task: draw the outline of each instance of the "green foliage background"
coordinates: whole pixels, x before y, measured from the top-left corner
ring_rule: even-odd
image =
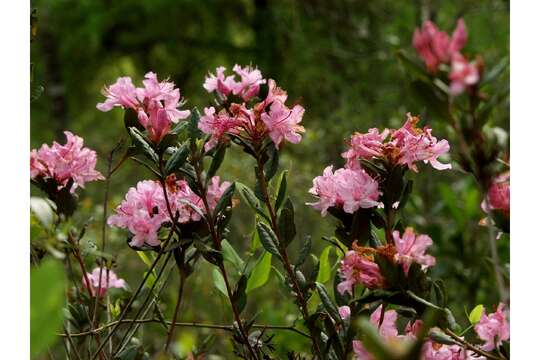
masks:
[[[253,0],[226,1],[168,0],[139,1],[133,0],[34,0],[31,5],[37,9],[37,34],[31,45],[31,59],[34,67],[32,89],[39,97],[31,103],[31,143],[33,148],[54,140],[65,141],[62,132],[65,128],[85,138],[86,145],[96,150],[100,156],[97,167],[104,172],[106,154],[125,133],[120,110],[103,113],[96,110],[95,104],[103,99],[100,89],[124,74],[138,82],[148,70],[171,79],[179,86],[190,107],[204,108],[211,98],[202,87],[205,74],[220,64],[230,68],[236,63],[258,65],[266,78],[272,78],[306,109],[303,124],[308,130],[299,146],[287,145],[280,165],[289,171],[289,189],[296,206],[298,234],[312,234],[317,255],[327,246],[320,238],[333,233],[333,220],[329,217],[322,220],[316,211],[302,204],[311,200],[307,191],[313,178],[328,165],[342,166],[343,139],[355,131],[365,132],[370,127],[396,127],[402,123],[406,112],[421,114],[424,122],[433,125],[436,137],[448,137],[448,128],[430,112],[430,106],[412,95],[394,52],[401,48],[411,51],[412,33],[427,15],[445,30],[451,31],[458,17],[463,16],[468,26],[469,38],[465,53],[483,55],[488,69],[509,53],[509,1],[455,1]],[[435,243],[431,251],[439,262],[432,272],[433,278],[442,278],[448,285],[451,308],[463,317],[479,302],[489,307],[498,302],[491,265],[488,259],[487,229],[477,224],[484,216],[480,209],[481,197],[472,178],[457,171],[438,172],[426,166],[415,177],[414,195],[407,208],[408,223],[432,237]],[[227,303],[212,284],[210,266],[200,264],[199,275],[190,278],[179,320],[229,323]],[[288,324],[296,310],[272,273],[268,284],[251,292],[247,312],[251,314],[260,312],[258,323]],[[146,265],[125,245],[126,233],[111,230],[109,251],[117,257],[117,273],[135,287],[141,279]],[[92,217],[86,240],[98,243],[104,183],[91,183],[81,195],[81,210],[75,219],[81,224]],[[240,203],[233,218],[231,244],[242,254],[249,249],[254,222],[246,206]],[[128,163],[112,178],[109,210],[118,204],[129,187],[150,175]],[[222,178],[252,184],[251,160],[237,151],[230,151],[221,172]],[[213,331],[183,328],[177,332],[179,352],[184,355]],[[150,350],[157,349],[164,343],[165,330],[157,325],[147,325],[137,335]],[[279,355],[286,349],[307,350],[305,341],[289,333],[278,333],[275,339]],[[507,131],[510,126],[507,103],[489,122]],[[173,277],[165,295],[164,309],[166,316],[172,312],[177,279]],[[509,238],[503,237],[499,244],[504,263],[509,261]],[[219,337],[215,347],[230,346],[225,337]],[[492,87],[506,86],[507,78]],[[33,231],[33,241],[44,235]]]

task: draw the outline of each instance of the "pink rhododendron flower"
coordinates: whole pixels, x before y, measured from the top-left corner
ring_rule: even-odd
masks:
[[[96,151],[83,147],[84,142],[82,138],[73,134],[68,131],[64,131],[67,141],[63,146],[56,142],[51,146],[43,144],[39,150],[32,150],[30,156],[30,171],[32,180],[42,179],[46,180],[51,179],[55,180],[59,189],[66,186],[70,180],[74,180],[70,191],[74,192],[77,187],[84,187],[86,182],[105,179],[101,173],[95,170],[97,159]]]
[[[331,207],[341,207],[346,212],[351,214],[360,208],[371,208],[379,205],[378,199],[380,194],[377,181],[372,178],[362,169],[339,169],[334,172],[332,170],[332,165],[324,169],[323,175],[313,179],[313,187],[308,191],[319,198],[318,202],[308,204],[320,211],[324,217],[327,213],[327,209]]]
[[[425,254],[426,249],[434,243],[428,235],[416,235],[414,231],[411,227],[407,227],[401,238],[398,230],[393,232],[393,237],[397,253],[395,255],[395,259],[397,263],[402,264],[405,273],[408,273],[410,266],[413,262],[420,264],[423,269],[435,265],[435,259],[433,256]]]
[[[277,148],[284,139],[292,143],[296,144],[301,141],[301,133],[305,132],[304,126],[298,125],[301,121],[305,110],[301,105],[296,105],[291,109],[287,108],[282,102],[273,100],[269,113],[262,113],[261,118],[269,132],[269,135]]]
[[[503,212],[509,216],[510,210],[510,173],[508,172],[496,178],[491,185],[488,190],[487,196],[482,203],[482,208],[486,213],[492,210],[499,210]]]
[[[426,126],[422,129],[415,127],[420,118],[411,116],[408,112],[406,123],[399,129],[394,131],[391,136],[391,145],[398,150],[398,164],[406,164],[412,171],[419,172],[414,162],[419,161],[429,162],[431,166],[438,170],[450,169],[452,165],[440,163],[437,158],[449,151],[450,147],[447,140],[442,140],[438,141],[431,133],[432,129]]]
[[[145,180],[138,183],[135,188],[130,188],[124,200],[116,209],[116,214],[109,217],[108,225],[128,229],[133,235],[129,245],[136,247],[141,247],[145,244],[157,247],[160,243],[158,236],[159,229],[164,223],[172,222],[161,184],[156,181]],[[199,221],[202,217],[192,208],[192,204],[205,211],[202,199],[190,188],[185,180],[177,180],[170,176],[167,180],[167,195],[172,214],[177,218],[178,223],[185,223]],[[209,183],[207,199],[211,211],[213,211],[224,191],[230,186],[229,182],[220,183],[219,176],[214,176]]]
[[[481,359],[485,359],[482,357],[477,357],[469,356],[470,354],[464,349],[458,345],[450,345],[440,344],[435,342],[431,340],[427,340],[424,344],[422,348],[422,360],[464,360]]]
[[[123,279],[119,279],[113,271],[109,269],[97,267],[93,269],[92,273],[86,273],[86,277],[84,275],[82,278],[82,282],[85,288],[89,288],[94,295],[98,294],[99,297],[103,297],[106,293],[108,289],[113,288],[126,288],[126,283]],[[87,283],[86,278],[87,278],[90,284]]]
[[[503,341],[509,340],[510,336],[510,327],[504,311],[505,305],[501,302],[494,313],[487,315],[484,310],[480,320],[475,326],[474,328],[479,338],[485,342],[482,348],[487,351],[490,351],[501,345]]]
[[[225,76],[225,67],[221,66],[216,69],[216,75],[210,74],[206,77],[203,87],[209,92],[216,92],[225,97],[232,93],[233,94],[241,97],[244,101],[248,101],[253,97],[259,95],[260,85],[266,83],[266,80],[262,78],[261,70],[255,69],[249,66],[243,67],[236,64],[233,68],[233,72],[240,77],[239,81],[236,80],[234,75]]]
[[[449,75],[450,83],[450,90],[452,94],[457,95],[469,88],[475,85],[479,82],[481,73],[478,62],[468,62],[466,58],[458,53],[453,55],[452,59],[451,70]]]
[[[456,28],[453,33],[451,38],[444,32],[439,30],[435,24],[430,21],[425,21],[421,29],[416,29],[413,36],[413,44],[418,54],[424,61],[428,70],[433,73],[437,71],[439,65],[443,63],[448,63],[454,54],[459,52],[464,46],[467,40],[467,33],[463,19],[459,19]]]
[[[350,137],[349,148],[346,152],[342,153],[342,157],[347,160],[347,168],[356,169],[360,167],[358,160],[361,159],[370,159],[374,157],[378,157],[383,155],[382,151],[383,149],[383,142],[390,132],[386,128],[381,134],[377,128],[370,128],[366,134],[356,133]]]
[[[205,115],[202,116],[198,124],[198,128],[205,133],[211,135],[210,140],[205,145],[205,151],[208,151],[214,147],[223,137],[227,133],[237,134],[240,130],[236,128],[241,124],[240,120],[230,116],[225,111],[215,114],[215,107],[206,107],[204,110]]]
[[[172,123],[177,123],[179,120],[187,118],[190,114],[190,110],[179,110],[181,97],[180,92],[173,82],[165,81],[159,82],[156,74],[152,72],[148,72],[143,81],[143,87],[135,88],[129,77],[122,77],[118,79],[116,83],[108,87],[105,87],[103,93],[107,98],[105,102],[97,104],[97,108],[102,111],[108,111],[117,106],[127,109],[131,109],[136,112],[140,123],[148,132],[150,139],[157,143],[170,131]]]
[[[351,314],[351,312],[350,307],[345,305],[338,308],[338,310],[340,317],[344,320],[349,318]]]
[[[357,251],[351,250],[346,253],[344,258],[340,263],[340,272],[341,276],[344,280],[337,285],[337,289],[342,295],[346,292],[352,295],[354,286],[359,283],[368,288],[381,288],[385,286],[385,280],[380,272],[379,266],[371,259],[367,256],[360,254]]]

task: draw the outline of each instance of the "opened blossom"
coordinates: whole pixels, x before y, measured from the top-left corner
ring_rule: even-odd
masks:
[[[436,72],[440,64],[449,63],[453,55],[459,52],[465,46],[467,39],[467,33],[463,19],[459,19],[456,28],[450,38],[447,33],[440,31],[436,25],[430,21],[425,21],[421,29],[416,28],[413,37],[413,45],[419,55],[424,61],[428,70],[433,73]]]
[[[352,135],[349,141],[349,148],[346,152],[342,153],[342,157],[346,159],[348,168],[355,169],[359,167],[358,159],[364,159],[368,160],[374,157],[378,157],[383,156],[383,143],[390,131],[386,128],[381,134],[377,128],[370,128],[367,133],[356,133]]]
[[[459,53],[452,56],[451,71],[449,75],[450,83],[450,92],[455,95],[459,94],[475,85],[479,82],[481,74],[481,64],[477,61],[469,62],[464,56]]]
[[[226,97],[232,93],[233,94],[240,97],[245,101],[249,100],[253,97],[258,95],[260,90],[260,85],[265,84],[267,80],[262,78],[261,71],[250,66],[242,67],[236,64],[233,68],[234,75],[225,76],[225,72],[226,68],[222,66],[218,67],[215,75],[210,73],[206,78],[203,87],[209,92],[216,92]]]
[[[396,250],[395,258],[396,262],[402,265],[405,273],[407,274],[412,263],[417,263],[421,265],[423,269],[435,265],[435,259],[433,256],[425,254],[426,251],[433,243],[432,239],[427,235],[416,235],[414,231],[411,227],[407,227],[402,236],[400,234],[397,230],[393,232],[393,238]]]
[[[422,161],[425,163],[430,163],[433,168],[440,170],[451,169],[451,165],[441,163],[438,159],[439,156],[448,153],[450,147],[447,140],[439,140],[431,134],[432,129],[426,126],[422,129],[415,127],[420,118],[411,116],[408,112],[406,122],[401,128],[392,132],[390,145],[397,153],[397,163],[407,165],[409,169],[419,172],[415,162]]]
[[[91,273],[86,273],[86,276],[83,275],[82,282],[85,288],[90,289],[93,295],[97,295],[102,298],[106,293],[108,289],[113,288],[126,288],[126,284],[125,280],[118,278],[116,274],[112,270],[105,268],[100,269],[99,267],[95,267]],[[88,278],[88,282],[86,281]]]
[[[84,140],[68,131],[65,131],[67,142],[63,145],[53,141],[52,147],[44,143],[39,150],[32,150],[30,154],[30,169],[31,179],[36,181],[41,180],[55,180],[58,190],[67,186],[70,181],[72,181],[70,191],[74,192],[78,186],[83,188],[86,182],[105,179],[101,173],[96,170],[97,155],[95,151],[83,146]]]
[[[130,246],[141,247],[145,245],[158,246],[160,242],[158,232],[162,225],[172,222],[162,186],[158,181],[145,180],[138,183],[136,187],[130,188],[124,200],[116,209],[116,214],[109,217],[108,225],[128,229],[133,236],[130,242]],[[179,180],[168,178],[167,183],[167,195],[171,212],[179,224],[198,221],[202,218],[192,207],[192,204],[205,211],[202,199],[192,191],[185,180]],[[212,212],[224,191],[230,186],[229,182],[220,183],[219,177],[215,176],[210,181],[207,196],[208,204]]]
[[[333,172],[333,167],[329,166],[324,169],[323,175],[313,179],[313,187],[308,191],[319,199],[316,203],[307,203],[320,211],[322,216],[326,215],[329,208],[334,207],[341,208],[347,213],[352,214],[360,208],[372,208],[381,204],[378,200],[380,193],[378,186],[378,182],[371,177],[362,169],[347,169],[341,168]]]
[[[482,208],[486,213],[490,211],[497,210],[502,212],[509,217],[510,211],[510,173],[508,172],[495,178],[495,179],[490,186],[486,197],[482,203]]]
[[[339,270],[342,280],[337,286],[337,289],[341,294],[348,293],[352,295],[354,287],[359,284],[372,289],[385,287],[385,278],[381,275],[379,265],[374,262],[372,257],[364,254],[361,254],[354,250],[350,250],[346,254],[343,260],[341,260]]]
[[[510,326],[506,318],[505,309],[505,304],[500,303],[495,312],[488,315],[484,310],[479,322],[475,326],[474,328],[479,338],[484,341],[483,349],[487,351],[493,350],[501,345],[503,341],[508,341],[510,338]]]
[[[142,87],[135,87],[129,77],[124,77],[118,78],[116,83],[104,88],[103,93],[106,97],[105,102],[97,104],[97,109],[105,112],[110,110],[115,107],[134,110],[137,115],[139,123],[148,131],[149,138],[154,142],[158,142],[166,135],[170,132],[172,124],[182,119],[186,119],[190,114],[190,110],[180,110],[181,102],[180,90],[176,88],[173,82],[165,81],[158,81],[157,75],[152,72],[148,72],[145,76]]]
[[[268,113],[264,113],[261,115],[261,119],[268,129],[269,135],[277,148],[284,139],[294,144],[296,144],[300,142],[302,138],[300,134],[305,132],[304,126],[298,125],[301,121],[305,110],[301,105],[296,105],[291,109],[287,108],[281,101],[273,101]]]

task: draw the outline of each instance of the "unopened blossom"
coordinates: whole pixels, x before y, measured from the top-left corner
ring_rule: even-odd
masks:
[[[296,144],[300,142],[302,138],[300,134],[306,131],[304,127],[298,124],[302,121],[302,119],[305,109],[299,105],[295,105],[291,110],[281,102],[276,100],[272,102],[269,112],[261,115],[262,120],[266,126],[270,137],[274,143],[277,149],[283,140],[286,140],[294,144]]]
[[[500,303],[495,312],[488,315],[484,310],[479,322],[475,326],[474,328],[479,338],[484,341],[483,350],[490,351],[501,345],[503,341],[509,340],[510,336],[510,327],[506,317],[504,304]]]
[[[424,61],[428,70],[435,74],[440,64],[449,63],[453,55],[459,52],[464,46],[467,40],[467,33],[463,19],[459,19],[456,28],[450,38],[447,33],[440,31],[434,23],[430,21],[425,21],[421,29],[416,29],[413,36],[413,44],[418,54]]]
[[[106,293],[108,289],[113,288],[126,288],[126,284],[125,280],[118,278],[116,274],[112,270],[104,268],[97,267],[93,269],[92,273],[86,273],[86,276],[83,275],[82,282],[85,288],[90,288],[93,295],[97,295],[102,298]],[[88,282],[86,281],[88,278]]]
[[[234,79],[234,75],[230,75],[225,78],[224,72],[227,68],[221,66],[216,69],[216,75],[210,73],[206,78],[203,86],[209,93],[216,91],[225,96],[229,95],[233,89],[236,85],[236,81]]]
[[[385,279],[381,274],[378,264],[374,262],[372,258],[353,250],[349,250],[346,254],[344,258],[340,263],[340,267],[339,271],[343,281],[337,285],[337,289],[342,295],[346,292],[352,295],[354,286],[361,284],[366,287],[372,289],[385,287]]]
[[[399,129],[392,132],[390,146],[397,150],[397,163],[407,165],[409,169],[419,172],[415,162],[422,161],[425,163],[430,163],[432,167],[438,170],[443,170],[452,168],[450,164],[443,164],[438,161],[438,157],[448,152],[450,148],[448,141],[444,139],[438,141],[436,137],[432,136],[432,129],[426,126],[422,129],[415,127],[420,118],[411,116],[408,112],[406,123]]]
[[[481,73],[478,61],[469,62],[465,57],[458,53],[452,56],[451,71],[449,75],[450,83],[450,92],[455,95],[459,94],[475,85],[479,82]]]
[[[510,173],[508,172],[495,178],[495,179],[490,186],[486,197],[482,203],[482,208],[486,213],[493,210],[498,210],[509,216],[510,210]]]
[[[73,193],[78,186],[83,188],[86,182],[105,179],[101,173],[96,170],[97,155],[95,151],[83,146],[84,140],[68,131],[65,131],[67,142],[63,145],[53,141],[52,147],[44,143],[39,150],[32,150],[30,156],[30,167],[31,179],[36,180],[41,179],[46,180],[53,179],[56,183],[59,190],[64,187],[73,179],[73,184],[69,190]]]
[[[360,208],[371,208],[379,205],[378,199],[380,195],[378,188],[378,183],[372,178],[362,169],[347,169],[341,168],[333,172],[333,166],[328,166],[324,171],[322,176],[319,176],[313,179],[313,187],[308,191],[312,194],[318,197],[318,201],[314,203],[307,203],[321,212],[322,216],[326,216],[328,208],[333,207],[338,207],[351,214]]]
[[[341,155],[347,160],[347,168],[356,169],[360,167],[358,160],[360,159],[364,159],[368,160],[374,157],[378,157],[383,155],[383,143],[389,133],[389,129],[385,129],[381,134],[377,128],[370,128],[367,133],[356,133],[352,135],[349,141],[349,149]]]
[[[345,320],[349,318],[351,314],[351,310],[349,306],[344,305],[344,306],[339,307],[338,310],[340,317],[344,320]]]
[[[180,110],[181,102],[180,90],[176,88],[174,83],[169,81],[159,81],[156,74],[152,72],[148,72],[142,82],[144,86],[136,88],[129,77],[124,77],[118,78],[117,82],[109,87],[105,87],[103,93],[107,98],[105,102],[97,104],[97,108],[102,111],[108,111],[117,106],[126,109],[130,109],[136,112],[140,124],[148,131],[149,138],[154,142],[159,142],[163,137],[169,133],[172,125],[182,119],[186,119],[190,114],[190,110]]]
[[[396,262],[402,265],[405,273],[407,274],[412,263],[419,263],[424,269],[435,265],[436,260],[433,256],[425,254],[427,248],[433,244],[432,239],[427,235],[419,234],[421,235],[416,235],[414,231],[411,227],[407,227],[402,236],[400,234],[397,230],[393,232],[393,238],[396,250],[395,258]]]

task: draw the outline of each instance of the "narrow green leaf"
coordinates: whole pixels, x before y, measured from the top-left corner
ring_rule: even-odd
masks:
[[[48,200],[40,197],[30,197],[30,206],[31,210],[39,221],[45,228],[49,228],[53,221],[54,215],[52,207],[52,203]]]
[[[296,235],[296,228],[294,220],[294,208],[292,203],[290,199],[287,199],[283,208],[280,213],[278,220],[278,223],[280,235],[281,245],[285,248],[290,244]]]
[[[288,172],[289,171],[285,170],[280,174],[280,179],[278,191],[276,196],[275,207],[276,210],[279,210],[285,199],[285,197],[287,190],[287,176]]]
[[[151,160],[157,163],[159,159],[157,154],[145,138],[143,134],[139,130],[134,127],[130,127],[129,130],[133,143],[138,150]]]
[[[219,144],[212,158],[212,161],[209,168],[207,172],[207,179],[210,180],[216,173],[220,167],[225,157],[227,146],[223,144]]]
[[[165,165],[165,171],[167,175],[172,173],[180,168],[185,162],[189,154],[189,148],[184,144],[179,147],[167,161]]]
[[[331,251],[332,247],[333,246],[327,246],[322,252],[320,257],[319,260],[319,270],[318,275],[316,281],[319,283],[323,283],[327,282],[330,278],[331,274],[331,268],[329,260],[330,249]]]
[[[233,247],[232,246],[226,239],[223,239],[221,243],[222,249],[223,258],[227,261],[234,265],[237,270],[241,272],[244,267],[244,262]]]
[[[253,269],[248,279],[246,291],[247,293],[266,284],[269,278],[271,267],[272,254],[268,252],[264,252],[259,259],[256,265]]]
[[[318,282],[316,282],[316,286],[317,292],[322,303],[324,307],[328,313],[334,320],[335,321],[339,323],[342,323],[342,319],[340,315],[339,316],[339,311],[337,307],[332,301],[329,296],[324,285]]]
[[[377,331],[376,327],[372,324],[367,319],[363,318],[359,320],[359,327],[361,332],[364,336],[362,341],[368,352],[374,356],[378,360],[383,360],[390,359],[394,358],[390,349],[388,349],[384,341]]]
[[[270,221],[269,217],[266,214],[262,208],[258,199],[252,190],[247,186],[237,181],[236,185],[243,200],[254,210],[260,215],[268,221]]]
[[[264,167],[264,172],[266,181],[270,181],[277,171],[279,164],[279,152],[273,145],[269,146],[268,151],[270,152],[269,159],[265,164]]]
[[[216,205],[215,209],[214,210],[214,216],[216,216],[226,209],[227,206],[230,206],[231,202],[231,199],[234,193],[235,189],[235,182],[233,182],[224,192],[222,196]]]
[[[62,307],[64,303],[65,279],[62,264],[52,259],[45,259],[39,267],[32,268],[30,274],[30,353],[33,358],[45,351],[48,346],[52,345],[57,338],[56,333],[61,326],[63,317],[62,312]]]
[[[429,82],[429,77],[424,67],[416,61],[410,58],[403,50],[399,50],[396,54],[399,60],[409,74],[425,82]]]
[[[311,238],[309,235],[305,235],[304,241],[300,250],[298,258],[295,264],[298,266],[302,265],[310,254],[312,243]]]
[[[257,229],[259,236],[259,238],[265,250],[274,255],[280,257],[280,254],[278,245],[278,241],[275,234],[269,226],[263,222],[259,222],[257,225]]]
[[[228,296],[228,295],[225,282],[222,275],[218,269],[214,267],[212,274],[213,282],[215,287],[222,293],[226,296]]]

